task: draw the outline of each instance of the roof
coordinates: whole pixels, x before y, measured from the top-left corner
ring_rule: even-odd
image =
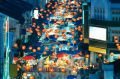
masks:
[[[108,0],[112,3],[120,3],[120,0]]]
[[[19,21],[21,24],[24,23],[25,20],[23,16],[22,15],[23,13],[27,11],[32,9],[33,7],[33,6],[26,2],[21,0],[11,0],[13,1],[9,0],[4,0],[0,1],[0,12],[13,18]]]

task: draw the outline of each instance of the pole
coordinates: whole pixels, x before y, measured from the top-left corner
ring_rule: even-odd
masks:
[[[6,34],[6,55],[5,62],[4,75],[3,79],[10,79],[9,76],[9,55],[10,51],[9,40],[9,17],[7,17],[6,22],[6,29],[7,27]]]

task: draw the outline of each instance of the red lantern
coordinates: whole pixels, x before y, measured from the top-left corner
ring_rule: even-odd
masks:
[[[31,47],[30,45],[29,50],[32,50],[32,46]]]
[[[25,50],[26,48],[26,46],[24,45],[22,45],[22,50]]]
[[[74,39],[74,36],[72,34],[72,39]]]
[[[30,66],[26,66],[25,68],[28,72],[31,68]]]
[[[45,23],[42,23],[42,26],[45,26]]]
[[[79,40],[82,41],[84,39],[80,37]]]
[[[37,49],[39,52],[41,48],[39,47],[37,47]]]
[[[117,38],[116,40],[113,41],[116,43],[118,43],[119,42]]]
[[[36,25],[36,23],[33,23],[33,27],[37,26]]]
[[[43,18],[45,17],[41,15],[41,18]]]
[[[32,52],[36,52],[36,49],[33,49]]]
[[[54,69],[52,68],[49,69],[50,72],[54,72]]]
[[[81,38],[83,38],[83,35],[80,35]]]
[[[72,31],[71,34],[74,35],[74,31]]]
[[[112,56],[114,56],[114,53],[112,52],[109,54]]]
[[[45,51],[42,53],[45,55],[48,53]]]
[[[35,79],[34,76],[30,76],[30,79]]]
[[[73,43],[76,44],[76,41],[74,39]]]
[[[45,47],[45,50],[48,50],[48,47]]]
[[[98,54],[98,57],[102,57],[102,54]]]
[[[18,46],[16,42],[14,45],[14,48],[17,48]]]
[[[38,71],[41,72],[42,72],[42,68],[38,68]]]
[[[65,72],[65,68],[61,68],[61,72]]]
[[[58,35],[55,35],[55,38],[58,38]]]
[[[43,10],[44,9],[40,9],[41,13]]]
[[[89,55],[87,54],[84,56],[87,58],[89,58]]]
[[[118,59],[120,59],[120,56],[118,56]]]
[[[116,42],[116,46],[119,46],[118,42],[117,44]]]
[[[41,26],[37,26],[38,30],[40,27]]]
[[[114,39],[118,39],[118,36],[114,36]]]
[[[41,36],[41,33],[39,32],[36,33],[38,34],[36,35]]]
[[[23,73],[23,76],[26,77],[27,75],[27,73]]]

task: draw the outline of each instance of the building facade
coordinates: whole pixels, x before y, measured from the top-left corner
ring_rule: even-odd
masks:
[[[91,9],[90,14],[91,12],[90,17],[89,30],[88,34],[89,33],[88,37],[89,41],[89,51],[91,51],[91,63],[96,63],[96,59],[98,58],[98,54],[107,55],[109,57],[111,52],[112,53],[116,54],[118,55],[114,55],[115,57],[114,56],[115,60],[117,57],[115,56],[119,56],[120,52],[116,47],[114,41],[113,37],[116,36],[120,37],[120,1],[118,0],[91,0],[91,7],[90,7]],[[91,34],[90,29],[92,27],[104,29],[100,31],[102,32],[98,32],[101,30],[99,29],[93,34],[96,34],[98,33],[94,39],[94,37],[90,37],[90,32]],[[101,38],[105,38],[105,40],[101,40]],[[105,36],[100,38],[99,37],[101,36]],[[105,31],[103,33],[103,30],[107,30]],[[96,38],[97,36],[98,38]]]

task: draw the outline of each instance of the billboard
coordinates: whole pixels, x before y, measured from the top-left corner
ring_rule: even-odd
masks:
[[[94,39],[105,41],[106,41],[106,37],[107,35],[106,32],[107,34],[106,30],[107,32],[106,28],[96,27],[90,26],[89,29],[89,38]]]
[[[38,19],[39,12],[37,11],[39,10],[34,10],[34,18],[37,19]]]

